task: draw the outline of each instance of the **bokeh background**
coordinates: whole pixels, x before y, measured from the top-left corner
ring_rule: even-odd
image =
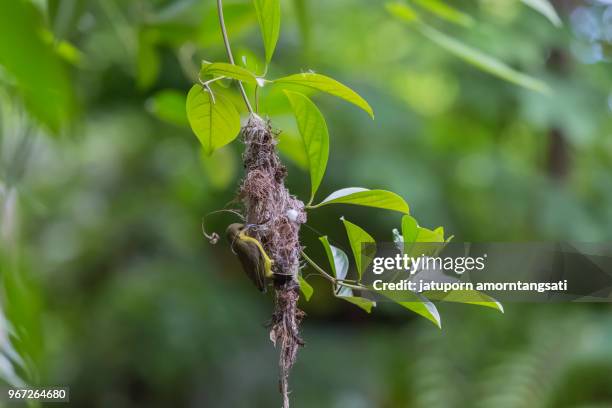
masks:
[[[205,159],[185,120],[184,99],[202,60],[225,61],[213,0],[2,0],[0,8],[1,161],[0,168],[2,315],[0,322],[0,376],[7,384],[64,385],[71,387],[71,405],[94,407],[278,407],[276,355],[265,328],[272,306],[272,296],[259,294],[243,274],[225,242],[212,247],[201,234],[201,217],[232,202],[242,172],[240,140]],[[328,122],[331,139],[330,159],[320,196],[349,185],[389,189],[402,195],[423,227],[442,226],[459,241],[608,241],[612,240],[612,6],[609,1],[552,1],[564,24],[558,26],[518,0],[453,1],[453,5],[472,19],[466,28],[423,11],[431,26],[547,83],[552,92],[544,94],[515,85],[471,66],[388,14],[383,2],[363,0],[295,0],[282,2],[281,38],[268,77],[310,70],[327,74],[353,87],[372,104],[376,120],[344,102],[322,95],[315,97]],[[466,305],[441,304],[442,329],[398,306],[380,304],[371,315],[334,297],[325,281],[313,277],[314,297],[301,305],[308,315],[302,327],[306,343],[292,372],[292,398],[295,407],[612,407],[612,310],[608,304],[505,304],[505,313]],[[324,257],[316,237],[323,232],[339,247],[348,248],[339,216],[358,222],[378,240],[389,241],[401,215],[373,209],[337,207],[313,211],[301,236],[308,252],[323,265]],[[289,168],[288,185],[294,193],[305,199],[309,186],[293,118],[277,91],[264,89],[262,108],[281,133],[281,147]],[[253,7],[249,1],[226,0],[226,17],[236,59],[261,72],[263,51]],[[233,217],[211,216],[207,228],[221,232]]]

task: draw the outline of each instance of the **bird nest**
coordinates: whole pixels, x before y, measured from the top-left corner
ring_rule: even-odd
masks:
[[[240,187],[238,198],[244,206],[249,235],[259,240],[267,254],[273,261],[273,270],[275,290],[275,307],[270,324],[270,338],[274,344],[280,348],[279,366],[280,374],[279,384],[284,406],[288,406],[288,382],[289,372],[296,359],[298,348],[304,344],[299,334],[299,325],[305,314],[297,307],[299,296],[299,286],[297,278],[301,248],[299,240],[299,226],[307,221],[303,202],[290,194],[284,184],[287,171],[277,155],[276,149],[278,134],[272,130],[270,123],[252,114],[242,131],[242,136],[246,147],[243,157],[245,175]]]

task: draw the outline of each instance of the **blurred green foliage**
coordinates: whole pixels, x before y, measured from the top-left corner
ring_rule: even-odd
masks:
[[[237,262],[226,245],[210,246],[200,234],[201,216],[231,203],[240,176],[240,142],[205,156],[185,123],[184,99],[203,61],[225,61],[213,0],[140,0],[130,1],[16,0],[0,2],[0,67],[1,99],[0,168],[2,311],[5,316],[0,325],[0,374],[7,382],[70,386],[74,406],[197,406],[266,407],[278,405],[275,354],[264,327],[271,308],[271,298],[261,296],[239,272]],[[412,213],[426,228],[441,225],[459,241],[567,240],[596,242],[612,239],[612,136],[610,52],[612,10],[603,2],[554,2],[564,24],[557,28],[536,11],[515,0],[454,1],[461,24],[427,15],[429,25],[446,36],[503,61],[509,67],[546,83],[551,93],[533,92],[474,68],[389,14],[383,3],[363,0],[303,1],[283,1],[281,33],[269,74],[273,78],[311,69],[328,74],[358,90],[377,112],[375,122],[353,107],[324,95],[313,96],[327,119],[331,141],[327,175],[319,189],[321,196],[350,185],[391,190],[406,198]],[[460,305],[442,304],[443,331],[391,305],[381,305],[373,315],[334,298],[325,282],[313,279],[314,297],[302,305],[308,315],[303,328],[306,341],[292,375],[294,406],[377,407],[591,407],[612,405],[612,324],[609,305],[505,305],[506,313]],[[327,207],[312,212],[308,226],[329,236],[331,243],[349,252],[340,215],[356,221],[377,240],[391,240],[402,214],[349,206]],[[274,117],[289,164],[289,188],[304,200],[310,190],[294,122],[281,90],[271,85],[262,92],[262,114]],[[261,73],[265,60],[254,7],[246,0],[225,1],[225,14],[237,61]],[[322,264],[326,256],[315,231],[303,229],[303,243]],[[220,231],[233,219],[223,215],[211,220],[211,229]],[[416,9],[426,2],[407,3]]]

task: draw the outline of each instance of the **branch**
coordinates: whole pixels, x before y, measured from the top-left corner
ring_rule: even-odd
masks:
[[[236,65],[233,56],[225,24],[224,20],[223,11],[222,0],[217,0],[217,8],[220,26],[222,34],[226,52],[229,60],[232,65]],[[248,110],[252,115],[253,110],[247,96],[242,82],[238,80],[238,85],[242,96]]]
[[[301,250],[301,256],[318,272],[325,278],[337,285],[345,286],[354,289],[363,290],[367,290],[368,288],[352,280],[338,279],[332,276],[324,270],[309,257]],[[353,282],[357,283],[356,285],[348,283],[346,282]]]

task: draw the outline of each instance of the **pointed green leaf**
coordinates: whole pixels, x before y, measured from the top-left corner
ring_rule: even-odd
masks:
[[[312,73],[302,73],[280,78],[274,81],[273,82],[283,85],[300,85],[330,94],[345,100],[359,107],[368,113],[373,118],[375,117],[372,109],[368,103],[359,95],[354,91],[345,85],[329,77],[320,74]]]
[[[426,228],[418,226],[418,233],[415,242],[426,242],[441,243],[445,242],[444,237],[444,231],[442,227],[439,227],[432,231]]]
[[[400,301],[396,302],[401,306],[414,312],[426,318],[433,323],[439,328],[441,328],[441,318],[437,309],[433,303],[427,300],[419,301]]]
[[[426,297],[433,300],[437,300],[441,301],[476,305],[486,307],[492,308],[501,312],[504,313],[503,305],[499,301],[488,295],[475,290],[454,290],[449,292],[437,291],[428,291],[421,293]]]
[[[308,159],[308,164],[311,180],[311,194],[309,202],[312,202],[325,173],[329,152],[329,138],[327,126],[323,116],[316,106],[309,98],[302,94],[289,91],[284,91],[290,103],[296,119],[299,131],[304,143]]]
[[[418,234],[418,223],[413,217],[409,215],[402,216],[401,227],[402,235],[404,244],[412,243],[416,241]]]
[[[371,313],[372,307],[376,307],[376,303],[368,299],[357,296],[354,296],[352,289],[345,286],[341,286],[337,292],[335,297],[342,299],[355,305],[362,309],[368,313]]]
[[[445,242],[444,235],[444,231],[443,227],[438,227],[433,231],[423,227],[419,226],[417,221],[411,215],[406,215],[402,217],[402,239],[404,244],[408,244],[418,242],[424,242],[441,243]]]
[[[438,310],[434,304],[422,295],[408,291],[402,291],[401,294],[393,291],[380,291],[378,292],[392,300],[401,306],[414,312],[426,318],[440,328],[441,328],[441,319]]]
[[[348,257],[345,252],[329,243],[327,236],[318,237],[324,248],[333,273],[334,277],[341,280],[345,279],[348,272],[349,266],[349,262]]]
[[[205,154],[209,155],[217,149],[229,143],[238,136],[240,129],[240,117],[234,105],[220,93],[216,93],[214,103],[209,92],[205,90],[197,83],[190,90],[187,97],[186,105],[188,121],[193,131],[201,142]]]
[[[397,17],[403,21],[408,23],[413,22],[419,22],[420,19],[417,13],[410,7],[402,2],[397,1],[399,2],[387,3],[385,7],[390,14]]]
[[[550,88],[546,83],[540,80],[517,71],[500,61],[451,37],[426,24],[419,20],[417,24],[410,24],[414,27],[423,35],[430,40],[450,53],[483,71],[515,84],[540,93],[550,93]],[[387,7],[391,14],[406,22],[414,23],[415,19],[410,16],[415,12],[406,5],[399,3],[393,3],[391,8]]]
[[[349,204],[372,207],[386,209],[396,211],[407,214],[409,213],[409,207],[402,197],[394,193],[384,190],[369,190],[364,188],[355,187],[338,190],[331,194],[320,203],[311,207],[316,208],[330,204]]]
[[[413,256],[417,256],[426,255],[433,256],[441,251],[445,247],[444,230],[441,226],[432,231],[419,225],[413,217],[407,215],[402,218],[402,234],[401,239],[403,243],[403,253]],[[442,245],[431,245],[438,243]]]
[[[54,48],[54,43],[45,40],[44,33],[46,29],[45,18],[34,2],[21,0],[0,1],[0,65],[2,72],[2,77],[8,77],[11,82],[15,83],[18,94],[23,101],[29,113],[42,124],[56,134],[68,122],[75,110],[75,99],[72,79],[66,67]]]
[[[367,299],[359,297],[353,296],[338,296],[339,298],[347,301],[357,306],[362,309],[368,313],[371,313],[372,308],[377,305],[375,303]]]
[[[281,13],[280,4],[280,0],[253,0],[263,40],[265,50],[266,62],[270,62],[274,53],[278,39],[280,30],[280,17]]]
[[[298,277],[300,289],[306,300],[307,301],[309,301],[314,291],[313,287],[300,275]]]
[[[469,15],[451,7],[441,0],[414,0],[418,5],[444,20],[466,27],[471,27],[474,23],[473,18]]]
[[[557,13],[555,9],[548,0],[522,0],[523,3],[528,6],[540,13],[548,19],[554,26],[559,27],[563,24]]]
[[[62,40],[61,41],[56,38],[51,37],[52,41],[55,41],[56,45],[56,51],[59,56],[64,60],[69,63],[77,67],[81,66],[83,61],[85,58],[83,53],[75,46],[69,42]]]
[[[53,47],[57,55],[61,57],[66,62],[76,67],[80,67],[84,59],[84,54],[74,45],[67,41],[57,38],[52,31],[46,28],[41,31],[40,34],[44,42]]]
[[[346,230],[357,267],[358,275],[358,280],[361,280],[363,270],[365,270],[372,260],[376,251],[375,240],[364,230],[360,227],[342,218],[341,218]],[[362,251],[365,249],[366,252]]]
[[[488,73],[510,82],[528,89],[542,93],[549,93],[550,89],[547,84],[540,80],[514,70],[504,63],[480,51],[462,43],[427,25],[421,24],[419,27],[421,33],[429,39],[452,54],[462,59],[466,62]]]
[[[214,78],[219,77],[223,77],[230,78],[255,85],[262,82],[256,76],[245,68],[235,65],[227,63],[211,63],[203,62],[200,74],[200,78],[210,77]]]
[[[418,248],[413,251],[415,241],[417,241],[419,228],[417,221],[409,215],[402,216],[401,227],[402,233],[401,238],[403,243],[402,250],[402,254],[407,254],[411,256],[415,255],[415,252],[418,252]]]

